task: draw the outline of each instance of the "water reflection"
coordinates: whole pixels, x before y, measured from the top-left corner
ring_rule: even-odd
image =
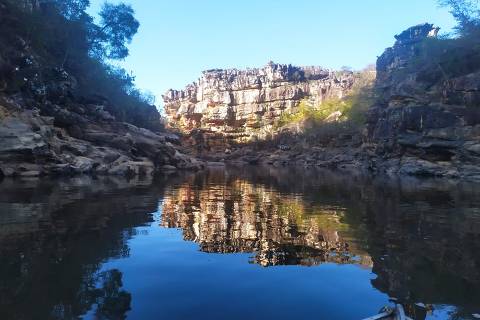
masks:
[[[416,320],[431,317],[451,319],[472,319],[472,314],[480,311],[480,191],[477,185],[425,180],[384,181],[361,176],[338,174],[326,171],[302,171],[275,169],[230,168],[153,180],[129,180],[109,178],[80,178],[65,180],[5,180],[0,183],[0,319],[69,319],[81,316],[94,319],[157,318],[164,309],[169,319],[190,318],[198,314],[220,319],[227,313],[232,318],[285,318],[313,316],[334,319],[355,319],[375,313],[390,296],[399,299]],[[332,291],[315,280],[334,273],[347,283],[351,281],[351,292],[363,292],[358,305],[344,300],[350,293]],[[285,269],[282,282],[293,290],[282,309],[276,305],[283,285],[269,277]],[[209,256],[207,263],[194,253],[198,250],[207,253],[248,253],[252,266],[232,255]],[[199,272],[225,272],[229,281],[218,282],[219,275],[207,276],[207,282],[215,285],[211,292],[201,281]],[[171,248],[173,235],[164,231],[177,227],[184,240],[196,243],[198,247],[176,244]],[[332,270],[321,266],[346,265],[375,273],[374,279],[366,273],[352,273],[352,269]],[[262,289],[262,308],[251,314],[247,310],[260,301],[255,292]],[[147,285],[141,277],[143,264],[152,268]],[[316,273],[308,276],[313,287],[303,285],[304,275],[314,269]],[[235,277],[239,270],[248,276],[249,286],[245,288],[244,279]],[[281,265],[318,266],[314,268],[286,269]],[[386,295],[380,302],[376,289]],[[237,296],[233,306],[228,296]],[[219,297],[216,292],[230,292]],[[187,258],[191,266],[183,267]]]
[[[165,196],[161,226],[182,229],[185,240],[198,242],[201,251],[220,253],[247,252],[255,253],[253,262],[263,266],[286,265],[317,265],[325,262],[344,263],[356,263],[371,267],[371,259],[368,254],[357,247],[345,219],[346,209],[342,206],[317,204],[305,201],[301,194],[278,193],[273,187],[249,182],[238,177],[226,177],[224,170],[192,177],[179,186],[169,190]]]
[[[473,313],[478,311],[480,304],[480,191],[476,186],[449,181],[407,179],[400,181],[371,180],[358,176],[332,174],[327,171],[310,171],[307,176],[301,173],[269,168],[254,172],[250,168],[226,171],[219,170],[195,176],[167,191],[163,207],[162,226],[181,228],[185,240],[195,241],[203,252],[250,252],[254,254],[252,262],[265,266],[286,265],[316,265],[326,262],[341,264],[352,263],[371,268],[378,277],[371,282],[373,286],[404,303],[411,314],[423,319],[434,304],[462,306],[449,312],[451,318],[471,318]]]
[[[2,181],[0,188],[0,319],[73,319],[91,310],[97,319],[122,319],[130,308],[130,294],[122,288],[122,273],[118,270],[100,271],[101,264],[109,257],[129,257],[128,240],[136,235],[135,227],[153,221],[149,213],[155,211],[161,193],[159,189],[143,181],[128,181],[120,179],[94,179],[83,177],[78,179],[53,181],[43,180]]]

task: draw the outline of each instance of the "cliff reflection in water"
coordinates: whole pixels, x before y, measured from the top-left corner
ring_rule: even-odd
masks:
[[[105,319],[140,318],[157,318],[162,310],[169,310],[168,317],[189,318],[184,313],[172,314],[173,310],[190,310],[195,313],[216,310],[248,318],[247,311],[259,303],[255,291],[262,290],[264,316],[281,319],[294,317],[299,308],[309,316],[319,315],[333,303],[331,318],[356,318],[362,306],[365,316],[373,314],[386,302],[387,296],[396,298],[405,305],[413,319],[425,319],[426,311],[417,304],[434,305],[435,312],[447,311],[436,318],[469,319],[480,310],[480,190],[477,185],[423,180],[385,181],[324,171],[248,167],[220,169],[157,180],[129,180],[110,178],[79,178],[64,180],[0,181],[0,319],[67,319],[80,317]],[[385,295],[382,301],[363,300],[351,309],[351,314],[340,314],[347,292],[332,291],[320,282],[336,273],[333,283],[346,282],[353,292],[362,286],[363,293]],[[215,253],[249,253],[251,263],[272,268],[252,267],[234,255],[210,255],[208,264],[196,247],[181,241],[180,232],[184,239],[197,243],[201,251]],[[285,308],[276,307],[283,281],[294,296],[284,297]],[[321,266],[317,268],[284,268],[279,265]],[[217,281],[218,275],[208,276],[212,269],[230,281]],[[243,286],[238,271],[249,279],[248,286]],[[336,264],[350,264],[333,270],[327,267]],[[312,283],[307,294],[304,276]],[[352,269],[365,272],[355,278]],[[237,298],[231,308],[230,294]],[[192,302],[187,309],[184,301]]]
[[[451,314],[451,318],[468,319],[480,309],[480,215],[480,189],[475,185],[448,181],[408,179],[395,182],[314,170],[304,173],[281,169],[269,168],[259,170],[249,169],[213,171],[193,176],[183,183],[167,189],[163,204],[162,227],[181,228],[185,240],[197,242],[201,251],[222,253],[239,252],[253,253],[253,262],[263,266],[286,265],[316,265],[326,262],[358,264],[372,269],[377,276],[372,282],[373,286],[404,303],[418,319],[423,319],[427,310],[418,307],[417,303],[459,306]]]
[[[357,263],[372,267],[371,258],[356,246],[356,239],[352,238],[349,225],[345,221],[346,208],[333,204],[316,204],[306,201],[302,194],[282,193],[265,184],[251,182],[235,175],[229,176],[223,171],[214,171],[207,174],[194,176],[180,185],[166,192],[162,211],[161,226],[182,229],[185,240],[198,242],[201,251],[219,253],[250,252],[254,253],[253,262],[263,266],[284,265],[317,265],[325,262],[344,263]]]

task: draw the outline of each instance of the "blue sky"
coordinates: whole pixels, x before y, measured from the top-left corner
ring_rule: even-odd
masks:
[[[339,68],[344,65],[359,69],[375,61],[385,48],[393,44],[394,36],[410,26],[425,22],[431,22],[441,27],[443,31],[451,31],[454,22],[447,10],[438,7],[436,0],[222,0],[123,0],[132,5],[141,24],[139,31],[130,47],[130,56],[120,64],[135,75],[138,88],[149,90],[157,96],[157,104],[161,105],[161,96],[168,88],[181,89],[187,84],[197,80],[203,70],[214,68],[242,68],[263,66],[269,61],[299,65],[318,65],[329,68]],[[92,0],[91,13],[97,12],[104,0]]]

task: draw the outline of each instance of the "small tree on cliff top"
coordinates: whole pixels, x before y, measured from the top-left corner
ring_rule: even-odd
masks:
[[[139,23],[134,16],[134,11],[131,6],[121,3],[116,5],[109,3],[105,3],[102,8],[100,15],[101,20],[99,25],[93,25],[91,35],[91,51],[95,57],[101,59],[105,58],[112,59],[123,59],[127,57],[129,53],[127,46],[131,41],[133,37],[137,32],[139,27]]]
[[[53,0],[53,3],[60,13],[66,18],[70,20],[78,20],[82,18],[85,14],[86,9],[90,6],[90,0]]]
[[[461,36],[466,36],[474,34],[478,34],[480,31],[480,0],[438,0],[441,6],[450,8],[451,13],[458,23],[456,28]]]

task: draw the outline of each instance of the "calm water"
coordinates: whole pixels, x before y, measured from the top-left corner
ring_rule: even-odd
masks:
[[[186,174],[151,180],[132,180],[84,177],[66,180],[5,180],[0,183],[0,319],[360,319],[374,314],[392,298],[398,299],[415,319],[474,319],[473,314],[480,312],[480,186],[434,181],[401,180],[388,182],[329,172],[244,168],[228,168],[190,175]]]

